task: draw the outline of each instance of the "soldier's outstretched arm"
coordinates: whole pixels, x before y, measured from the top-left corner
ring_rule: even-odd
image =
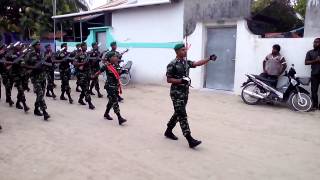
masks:
[[[193,63],[193,66],[198,67],[196,66],[201,66],[206,64],[210,61],[214,61],[218,58],[217,57],[216,55],[211,55],[211,56],[203,60],[197,61]]]

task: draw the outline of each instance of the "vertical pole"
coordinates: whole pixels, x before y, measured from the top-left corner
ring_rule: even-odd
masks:
[[[80,37],[81,43],[83,41],[82,32],[82,20],[80,16]]]
[[[73,31],[74,43],[76,41],[75,32],[75,24],[73,22]]]
[[[62,23],[61,21],[60,24],[60,30],[61,42],[63,42],[63,35],[62,30],[63,32]]]
[[[56,19],[53,19],[54,23],[53,25],[54,27],[53,26],[54,32],[53,31],[54,35],[54,41],[53,39],[54,43],[54,51],[56,51],[56,40],[55,42],[56,38]],[[53,16],[57,15],[56,14],[56,0],[53,0]]]

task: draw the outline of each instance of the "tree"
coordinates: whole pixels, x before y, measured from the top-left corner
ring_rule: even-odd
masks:
[[[11,1],[5,1],[1,3],[0,10],[0,28],[1,28],[7,31],[21,33],[24,37],[28,38],[35,37],[39,37],[45,32],[53,32],[52,19],[53,12],[52,5],[52,0],[13,0]],[[88,3],[84,0],[57,0],[57,14],[62,14],[74,12],[78,12],[81,10],[88,11]]]
[[[301,16],[305,18],[307,6],[308,1],[306,0],[296,0],[293,2],[293,6],[296,12],[300,14]]]

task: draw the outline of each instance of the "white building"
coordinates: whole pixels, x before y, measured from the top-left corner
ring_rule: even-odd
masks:
[[[219,57],[217,61],[209,64],[200,68],[191,70],[192,86],[199,89],[205,88],[232,91],[236,93],[240,93],[240,86],[246,79],[245,74],[250,73],[259,74],[262,70],[262,62],[265,56],[271,52],[271,48],[273,44],[280,44],[282,47],[282,53],[286,58],[289,64],[295,64],[299,75],[308,76],[311,68],[304,65],[304,59],[306,51],[312,48],[313,37],[297,39],[262,39],[250,33],[244,18],[248,16],[250,12],[250,0],[129,0],[120,0],[94,10],[78,13],[56,16],[54,18],[60,19],[78,16],[85,16],[99,13],[103,13],[108,18],[106,27],[90,28],[90,34],[86,40],[89,45],[94,41],[102,42],[102,47],[109,47],[109,43],[116,40],[120,49],[130,48],[130,50],[123,58],[134,62],[132,71],[133,81],[137,83],[148,84],[166,84],[166,66],[175,56],[173,49],[174,45],[179,42],[186,42],[190,45],[190,49],[188,53],[188,58],[192,60],[198,60],[202,59],[210,54],[215,53]],[[75,43],[69,43],[69,46],[74,46]],[[57,42],[57,47],[60,46],[61,42]]]

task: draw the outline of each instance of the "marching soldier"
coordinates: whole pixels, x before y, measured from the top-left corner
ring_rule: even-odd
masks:
[[[100,70],[100,53],[98,47],[98,43],[96,42],[94,43],[92,43],[92,51],[91,51],[88,53],[91,59],[90,64],[91,62],[90,68],[91,66],[91,71],[93,75]],[[90,93],[91,95],[95,95],[92,90],[93,90],[94,86],[96,90],[97,91],[99,99],[100,98],[104,97],[103,96],[100,92],[99,82],[99,78],[97,77],[96,77],[92,79],[90,87]]]
[[[67,51],[67,43],[62,43],[61,46],[61,50],[57,52],[56,60],[55,61],[56,63],[60,63],[59,68],[60,72],[61,84],[61,93],[60,100],[67,100],[64,95],[66,93],[68,97],[70,105],[71,104],[73,103],[73,100],[71,96],[71,89],[69,83],[71,76],[71,72],[70,65],[71,59],[68,57],[70,56],[68,52]]]
[[[196,62],[190,61],[185,59],[187,54],[187,50],[184,44],[177,44],[174,49],[176,53],[176,57],[173,61],[168,64],[166,74],[168,83],[171,83],[170,95],[173,103],[174,109],[174,113],[167,125],[167,128],[164,135],[168,138],[172,140],[177,140],[178,138],[174,135],[172,131],[175,126],[177,122],[179,122],[182,130],[183,134],[187,140],[191,149],[201,144],[201,141],[196,140],[192,138],[187,118],[186,106],[188,101],[189,87],[191,82],[189,76],[189,72],[190,68],[196,68],[197,66],[201,66],[207,64],[210,60],[215,61],[217,56],[213,55],[210,58]]]
[[[114,52],[118,57],[118,61],[119,61],[116,66],[116,70],[118,71],[119,75],[121,75],[122,67],[121,69],[120,63],[123,61],[121,60],[123,55],[127,52],[128,52],[128,49],[125,51],[121,53],[120,54],[117,50],[117,44],[116,42],[112,42],[111,44],[110,42],[111,50],[110,52]],[[119,102],[122,102],[124,100],[119,94],[118,97]]]
[[[1,98],[2,87],[1,84],[1,80],[4,81],[3,78],[3,74],[5,70],[4,67],[3,63],[0,63],[0,76],[1,74],[0,83],[0,100]],[[0,44],[0,60],[4,58],[5,56],[5,51],[6,53],[5,49],[5,45],[4,44]]]
[[[17,88],[18,94],[17,92],[17,97],[16,108],[19,109],[24,109],[25,112],[29,111],[29,107],[26,104],[26,100],[24,92],[23,83],[23,75],[22,71],[24,70],[24,59],[25,53],[21,50],[21,46],[20,42],[18,42],[11,52],[7,55],[7,61],[9,62],[6,62],[8,68],[10,79],[9,77],[9,82],[6,84],[8,85],[11,91],[13,84]],[[20,103],[22,103],[24,107],[22,107]],[[25,51],[27,52],[27,48]],[[11,96],[11,95],[12,94],[8,95]]]
[[[81,44],[81,53],[79,53],[76,55],[74,65],[78,68],[79,84],[81,88],[81,91],[78,103],[82,105],[86,105],[86,104],[83,100],[84,97],[85,99],[89,106],[89,109],[95,109],[95,106],[92,104],[89,89],[89,85],[91,77],[90,72],[90,68],[89,63],[88,56],[86,52],[87,48],[87,46],[85,42],[84,42],[82,43]]]
[[[35,40],[31,44],[33,48],[31,52],[27,55],[26,62],[26,67],[32,70],[31,75],[31,80],[33,84],[36,96],[36,99],[34,113],[37,116],[43,116],[45,121],[47,121],[50,117],[46,110],[47,108],[44,97],[45,93],[46,81],[46,74],[45,69],[43,66],[44,62],[44,58],[43,54],[41,54],[40,42]],[[42,110],[42,114],[40,110],[40,108]]]
[[[76,55],[81,52],[81,43],[77,43],[76,45],[76,49],[71,53],[70,58],[75,58]],[[77,79],[76,82],[76,92],[81,92],[80,88],[79,90],[80,86],[79,81],[78,70],[76,66],[75,68],[75,74]]]
[[[54,100],[56,97],[56,96],[54,92],[54,64],[53,55],[50,43],[45,46],[45,53],[44,51],[45,60],[47,63],[51,63],[52,65],[51,67],[47,67],[46,69],[47,73],[47,89],[46,96],[48,97],[52,97]],[[50,93],[51,91],[51,95]]]
[[[113,119],[109,114],[112,107],[114,111],[118,118],[119,125],[121,125],[127,121],[127,120],[122,117],[120,113],[120,110],[118,102],[118,96],[121,92],[122,94],[121,86],[119,82],[120,81],[120,77],[116,69],[117,64],[119,60],[117,54],[114,52],[108,52],[106,55],[107,61],[101,69],[95,75],[95,77],[104,72],[106,72],[107,78],[105,85],[105,88],[107,92],[109,101],[106,107],[106,110],[104,116],[107,120],[113,120]]]

